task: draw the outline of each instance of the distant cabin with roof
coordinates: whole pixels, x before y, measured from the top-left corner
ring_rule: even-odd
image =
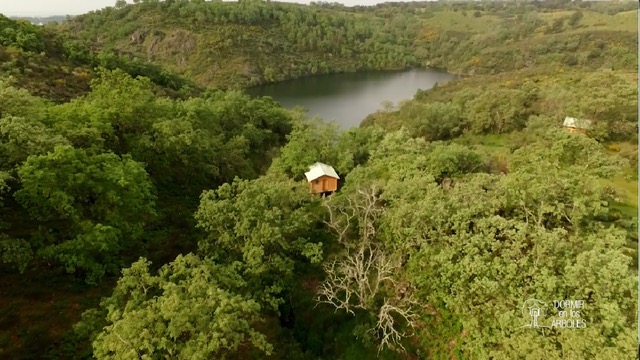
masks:
[[[563,126],[571,133],[581,133],[585,134],[591,127],[592,123],[590,120],[582,119],[578,119],[571,117],[566,117],[564,121]]]
[[[333,167],[323,163],[317,162],[309,167],[309,171],[305,173],[305,176],[310,185],[310,191],[313,193],[323,194],[324,193],[331,193],[336,191],[338,187],[338,179],[340,179]]]

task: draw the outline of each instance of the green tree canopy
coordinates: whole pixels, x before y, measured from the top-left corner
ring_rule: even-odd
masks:
[[[32,246],[41,251],[44,256],[56,260],[64,265],[68,271],[85,270],[88,282],[95,282],[108,269],[113,273],[119,262],[117,255],[137,245],[146,225],[152,220],[155,214],[153,188],[143,166],[126,155],[121,157],[111,153],[92,155],[81,149],[74,149],[69,146],[57,146],[54,151],[46,155],[32,156],[20,167],[18,173],[22,188],[15,193],[15,197],[41,227],[34,238]]]
[[[322,244],[312,237],[314,225],[317,220],[317,200],[309,192],[307,184],[303,182],[295,182],[281,175],[267,175],[251,181],[236,179],[233,183],[220,186],[217,190],[211,190],[202,194],[200,206],[196,214],[199,228],[203,229],[207,235],[199,244],[200,254],[217,262],[237,266],[249,286],[255,293],[254,297],[261,304],[272,306],[275,310],[281,301],[281,294],[291,286],[296,262],[307,260],[317,262],[322,259]]]
[[[264,336],[255,329],[256,322],[260,321],[260,307],[256,301],[235,293],[234,290],[243,287],[244,282],[241,276],[229,269],[189,254],[179,256],[171,263],[163,266],[155,276],[151,274],[149,261],[142,259],[125,269],[111,296],[102,301],[102,306],[107,312],[106,318],[107,324],[93,342],[94,356],[98,359],[148,358],[203,359],[223,359],[234,353],[240,346],[251,346],[269,355],[273,349]]]

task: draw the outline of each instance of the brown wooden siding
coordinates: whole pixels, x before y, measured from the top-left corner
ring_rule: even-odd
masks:
[[[580,128],[566,127],[569,133],[579,133],[586,134],[588,130]]]
[[[316,193],[329,192],[333,192],[337,190],[337,179],[329,176],[322,176],[310,182],[310,188],[311,192]]]

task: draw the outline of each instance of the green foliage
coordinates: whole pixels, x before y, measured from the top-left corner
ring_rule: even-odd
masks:
[[[17,200],[42,227],[38,234],[35,245],[42,248],[42,255],[62,263],[70,273],[79,270],[87,271],[87,282],[95,283],[106,271],[115,272],[119,261],[116,255],[135,246],[143,233],[144,227],[154,216],[154,197],[151,184],[142,165],[134,161],[127,155],[120,157],[114,154],[89,155],[85,151],[67,146],[57,146],[54,151],[46,155],[32,156],[19,168],[18,174],[23,187],[14,194]]]
[[[524,123],[527,117],[528,94],[520,90],[505,90],[501,89],[496,91],[484,92],[478,97],[472,100],[467,104],[468,118],[470,126],[470,131],[476,133],[502,133],[520,129],[524,127]]]
[[[55,146],[62,145],[69,145],[69,142],[63,137],[54,133],[42,123],[31,118],[29,119],[21,117],[8,116],[0,119],[0,169],[13,170],[15,166],[26,160],[29,155],[38,155],[45,154],[53,150]]]
[[[171,109],[170,104],[157,98],[151,90],[152,84],[148,78],[133,79],[122,70],[116,71],[102,71],[99,78],[92,81],[92,93],[85,98],[61,105],[53,109],[50,122],[53,128],[70,140],[75,147],[86,148],[92,151],[110,150],[118,154],[123,154],[131,152],[137,147],[141,136],[151,125],[155,121]]]
[[[468,159],[471,152],[460,146],[432,145],[420,139],[411,139],[406,132],[389,134],[372,154],[367,164],[352,171],[341,191],[345,193],[368,183],[378,183],[385,208],[379,228],[388,250],[408,259],[406,273],[418,302],[438,314],[452,312],[462,325],[458,333],[448,331],[449,322],[441,322],[434,331],[448,336],[429,344],[434,347],[451,349],[456,342],[468,357],[519,357],[530,353],[557,359],[568,352],[580,357],[595,357],[602,353],[621,358],[635,353],[632,332],[626,329],[634,327],[636,308],[632,299],[637,295],[630,259],[626,254],[624,233],[601,223],[608,211],[607,193],[596,177],[610,176],[619,164],[619,160],[605,154],[601,146],[586,136],[547,130],[514,153],[507,175],[469,174],[478,171],[461,165],[457,159]],[[523,301],[530,297],[541,299],[586,299],[588,330],[575,337],[569,330],[556,330],[545,335],[518,329],[525,321],[519,311]],[[437,161],[460,171],[450,187],[440,186],[436,180],[440,167]],[[608,264],[606,279],[600,279],[598,267],[586,267],[586,262]],[[613,284],[618,291],[607,290],[595,284]]]
[[[8,172],[4,171],[0,171],[0,201],[2,200],[3,194],[4,193],[9,191],[10,189],[9,185],[6,183],[12,179],[12,177]],[[1,201],[0,204],[2,204]]]
[[[605,149],[596,140],[580,135],[576,136],[560,130],[548,130],[534,143],[516,150],[511,163],[514,170],[533,171],[539,164],[532,165],[529,157],[534,156],[559,168],[566,168],[576,173],[604,178],[609,178],[620,172],[623,162],[619,156],[606,153]]]
[[[140,76],[148,78],[153,83],[162,87],[177,91],[181,90],[188,93],[195,87],[192,83],[181,77],[176,75],[157,65],[137,58],[131,58],[104,51],[89,59],[94,66],[112,70],[120,70],[128,73],[131,77],[136,78]],[[85,55],[76,55],[77,51],[75,47],[74,43],[70,43],[68,56],[71,58],[83,57]]]
[[[123,275],[116,286],[112,296],[103,300],[102,305],[107,311],[107,325],[93,342],[94,356],[99,359],[118,359],[134,357],[153,358],[166,357],[196,359],[224,358],[242,345],[251,345],[268,355],[272,352],[272,346],[266,342],[266,337],[254,329],[254,323],[258,321],[260,306],[252,299],[234,293],[233,289],[242,287],[244,282],[239,274],[190,254],[176,258],[173,262],[162,267],[156,276],[150,273],[148,261],[142,259],[123,271]]]
[[[75,18],[67,24],[62,24],[62,29],[74,33],[77,41],[94,41],[97,34],[105,34],[101,49],[134,54],[141,58],[153,58],[160,64],[188,76],[200,85],[227,88],[256,85],[264,82],[277,81],[312,74],[363,69],[388,69],[403,68],[417,64],[410,46],[419,25],[408,14],[391,18],[368,15],[356,16],[346,11],[336,11],[284,3],[271,3],[259,1],[225,2],[196,2],[176,1],[154,5],[144,3],[117,9],[107,9]]]
[[[280,151],[279,155],[275,158],[269,169],[269,173],[278,174],[283,174],[295,180],[303,180],[305,172],[309,171],[309,166],[317,162],[329,164],[334,167],[339,174],[346,174],[355,167],[366,162],[371,152],[383,138],[384,134],[381,128],[373,127],[362,129],[352,129],[341,132],[335,123],[324,123],[321,119],[315,118],[310,120],[299,119],[295,121],[293,131],[287,136],[288,142]]]
[[[512,3],[502,5],[491,14],[480,18],[464,18],[449,9],[437,11],[434,15],[423,21],[424,26],[416,39],[418,57],[424,65],[445,68],[452,72],[468,74],[490,74],[529,69],[535,66],[565,66],[568,55],[574,56],[575,66],[591,71],[611,67],[633,71],[637,66],[634,25],[637,18],[633,16],[602,16],[592,11],[580,10],[573,7],[574,15],[566,17],[567,9],[555,11],[548,8],[541,10]],[[616,52],[606,56],[601,52],[606,48],[616,48]],[[564,25],[568,18],[570,30]]]
[[[41,98],[30,95],[28,91],[16,87],[15,85],[16,80],[10,77],[4,79],[0,78],[0,118],[11,116],[15,116],[24,117],[33,121],[39,121],[44,117],[44,113],[46,106],[46,102]]]
[[[425,137],[429,140],[447,140],[460,135],[464,126],[465,120],[462,116],[462,110],[460,106],[455,104],[435,102],[427,104],[421,107],[419,111],[420,115],[415,118],[415,122],[412,127],[415,128],[415,135]]]
[[[181,101],[159,98],[153,91],[154,84],[146,77],[132,78],[125,71],[98,69],[99,78],[92,80],[92,93],[68,103],[54,106],[13,86],[10,81],[3,82],[0,124],[0,163],[3,197],[15,197],[19,203],[10,202],[6,211],[17,213],[2,224],[13,238],[30,238],[29,243],[38,259],[63,265],[69,272],[86,275],[87,281],[95,283],[105,274],[116,273],[126,253],[139,254],[156,232],[143,234],[156,214],[185,226],[197,205],[197,197],[203,190],[232,180],[236,175],[251,179],[268,166],[275,148],[282,144],[291,128],[291,114],[269,99],[253,99],[239,92],[211,92],[200,98]],[[37,221],[23,229],[20,219],[28,216]],[[153,193],[160,197],[156,207]],[[158,246],[156,239],[148,245]]]
[[[339,130],[337,124],[327,124],[320,121],[320,118],[315,121],[299,120],[294,123],[294,127],[291,133],[287,136],[288,142],[281,150],[279,156],[274,161],[269,169],[270,173],[281,174],[285,175],[296,180],[303,180],[305,171],[308,171],[310,165],[319,162],[330,164],[335,167],[338,172],[347,172],[349,164],[345,164],[349,159],[339,159],[340,154],[336,151],[336,144]]]
[[[455,177],[469,173],[480,172],[485,169],[485,164],[480,154],[469,148],[458,144],[443,144],[433,146],[426,158],[427,165],[426,169],[428,173],[432,175],[437,182],[441,182],[445,177]]]
[[[622,156],[637,167],[637,148],[621,142],[637,140],[637,39],[634,26],[637,15],[627,5],[556,1],[525,3],[412,3],[357,7],[320,3],[309,6],[255,1],[226,2],[145,0],[111,7],[46,28],[0,17],[0,205],[2,216],[0,243],[3,281],[12,269],[71,283],[56,272],[62,269],[95,283],[145,254],[161,267],[157,275],[145,259],[124,270],[111,296],[100,307],[85,314],[75,333],[56,343],[52,357],[145,358],[467,358],[631,358],[636,355],[637,291],[635,276],[637,204],[627,203],[635,188],[620,171]],[[470,76],[419,93],[397,109],[372,114],[363,128],[344,131],[282,108],[269,98],[251,98],[238,91],[217,91],[313,74],[368,69],[389,69],[420,65],[438,67]],[[348,307],[356,305],[355,316],[346,316],[312,300],[330,277],[333,261],[357,260],[359,255],[394,270],[379,283],[376,276],[385,272],[357,269],[344,284],[383,285],[348,299]],[[542,299],[585,299],[586,329],[523,330],[522,302],[531,297]],[[322,199],[309,194],[303,173],[317,160],[333,165],[341,175],[339,190],[324,209]],[[63,328],[35,323],[17,334],[30,357],[45,357],[44,341],[58,341]],[[2,315],[3,325],[15,318],[28,319],[32,306],[51,301],[47,287],[31,285],[34,293]],[[385,316],[397,330],[415,329],[415,336],[400,342],[406,353],[374,350],[383,338]],[[587,135],[567,133],[561,126],[566,115],[594,121]],[[349,205],[359,209],[336,239],[323,219],[347,222]],[[374,198],[375,221],[363,221],[368,215],[358,194]],[[73,313],[78,305],[64,296],[53,312]],[[621,143],[618,154],[608,154],[598,140]],[[12,326],[0,336],[0,347],[16,335]],[[384,314],[383,306],[409,305]],[[201,94],[194,84],[215,88]],[[417,315],[403,318],[402,309]],[[364,237],[370,246],[358,247]]]
[[[90,41],[70,41],[68,34],[58,31],[56,27],[48,27],[37,26],[23,20],[13,20],[0,15],[0,73],[0,77],[12,76],[18,86],[26,89],[31,93],[58,102],[66,101],[87,93],[89,89],[89,82],[95,76],[94,67],[105,67],[113,70],[120,68],[135,77],[140,75],[148,77],[155,83],[154,91],[159,94],[175,97],[184,97],[198,93],[199,89],[189,81],[148,61],[121,54],[96,53]],[[0,88],[5,86],[1,83]]]
[[[566,116],[590,120],[594,123],[588,135],[598,140],[634,140],[637,136],[637,88],[632,80],[623,73],[606,70],[589,73],[570,71],[548,74],[546,70],[534,69],[529,73],[514,73],[490,77],[472,77],[459,82],[439,87],[428,92],[419,92],[414,99],[403,104],[395,112],[378,112],[370,115],[362,125],[377,125],[392,131],[404,126],[414,136],[424,137],[429,140],[447,140],[464,133],[482,134],[508,133],[524,129],[533,115],[535,119],[546,119],[545,127],[560,127]]]
[[[348,174],[345,186],[348,190],[352,184],[361,184],[383,182],[393,179],[400,181],[408,180],[414,177],[427,176],[440,184],[445,178],[454,178],[466,174],[486,171],[485,161],[481,155],[472,149],[462,145],[439,142],[430,143],[421,138],[416,139],[409,136],[408,132],[403,129],[400,131],[387,134],[373,152],[366,166],[357,168]]]
[[[0,28],[3,30],[0,33],[0,45],[8,47],[11,46],[19,48],[25,51],[36,52],[44,51],[44,41],[41,33],[37,27],[29,22],[25,21],[13,21],[0,14]]]
[[[291,286],[296,262],[307,260],[318,263],[322,258],[322,244],[313,241],[310,231],[316,221],[317,201],[309,192],[306,184],[292,181],[281,175],[267,175],[251,181],[237,179],[231,184],[224,184],[217,189],[203,193],[200,206],[195,215],[199,226],[208,234],[199,244],[199,253],[217,262],[237,266],[240,272],[259,303],[276,309],[282,301],[281,296]]]
[[[0,259],[2,263],[10,265],[18,269],[21,273],[26,270],[33,256],[32,250],[28,242],[22,239],[13,239],[6,236],[0,235]]]
[[[430,173],[419,171],[422,162],[419,156],[400,156],[404,150],[407,155],[424,151],[418,140],[404,140],[399,134],[384,140],[378,156],[374,155],[367,166],[348,175],[345,190],[352,181],[361,184],[366,179],[384,181],[382,190],[386,208],[381,225],[388,243],[409,258],[407,273],[421,304],[441,304],[458,316],[465,330],[456,341],[461,341],[466,355],[472,357],[492,356],[513,358],[530,353],[539,354],[548,353],[551,358],[560,358],[562,352],[573,351],[581,357],[595,356],[599,347],[612,356],[625,357],[634,348],[628,333],[620,327],[606,335],[599,334],[617,323],[632,327],[635,321],[635,306],[632,300],[636,293],[629,259],[624,253],[624,235],[618,231],[606,230],[597,220],[607,211],[604,188],[589,174],[599,175],[608,165],[599,165],[611,160],[599,160],[586,149],[593,141],[585,137],[567,137],[553,150],[556,155],[542,155],[532,149],[520,149],[518,155],[522,161],[513,164],[508,175],[477,174],[460,176],[449,189],[440,187]],[[564,335],[559,332],[544,335],[517,329],[522,320],[519,308],[528,297],[547,299],[581,298],[587,300],[589,326],[598,329],[580,335],[594,341]],[[600,246],[611,250],[604,255],[606,264],[626,264],[612,266],[615,279],[599,280],[597,267],[588,268],[579,265],[599,251]],[[579,279],[592,279],[613,284],[622,291],[616,293],[595,287]],[[609,318],[601,317],[610,306],[619,305]],[[556,344],[557,349],[546,346],[549,340]],[[576,161],[580,153],[585,153],[586,158]],[[540,142],[540,149],[546,149],[546,143]],[[484,321],[495,316],[496,322]],[[565,158],[571,152],[576,158]],[[576,171],[585,165],[587,171]],[[389,171],[380,171],[385,166]]]
[[[290,130],[291,115],[270,99],[252,99],[239,92],[212,92],[201,98],[195,98],[184,101],[172,101],[156,97],[152,90],[153,85],[149,79],[141,77],[134,79],[122,71],[104,71],[92,84],[93,92],[86,97],[52,108],[49,123],[57,132],[63,134],[76,147],[92,152],[112,151],[118,154],[130,154],[138,161],[144,162],[149,173],[160,188],[178,187],[194,198],[210,186],[233,180],[235,176],[250,178],[269,164],[271,157],[267,154],[285,141],[285,136]]]
[[[582,11],[578,10],[579,11],[576,11],[569,17],[568,24],[569,25],[573,27],[577,27],[580,21],[584,16]]]

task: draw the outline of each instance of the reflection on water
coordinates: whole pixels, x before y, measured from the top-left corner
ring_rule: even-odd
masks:
[[[373,71],[315,76],[246,89],[248,94],[256,96],[270,96],[285,107],[292,108],[296,106],[302,106],[307,109],[309,117],[319,116],[328,121],[336,121],[343,128],[356,127],[368,115],[381,108],[383,100],[395,103],[412,98],[418,89],[426,90],[432,88],[437,82],[441,84],[455,78],[450,74],[428,69],[413,69],[404,71]]]

